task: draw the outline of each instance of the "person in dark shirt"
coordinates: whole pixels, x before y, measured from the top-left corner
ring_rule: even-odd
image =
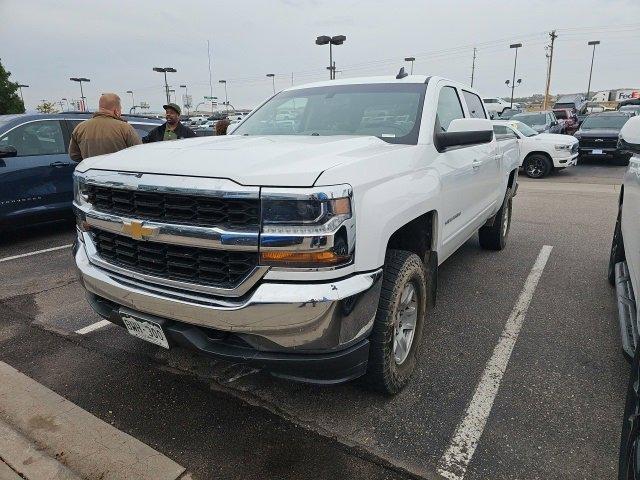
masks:
[[[191,129],[185,126],[179,121],[181,110],[177,104],[173,103],[168,104],[163,106],[166,114],[166,122],[152,130],[144,137],[142,139],[143,143],[149,143],[161,141],[169,141],[178,139],[195,137],[196,135]]]

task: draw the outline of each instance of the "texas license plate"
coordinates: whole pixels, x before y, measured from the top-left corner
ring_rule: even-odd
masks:
[[[169,350],[169,345],[166,337],[161,327],[155,323],[150,321],[132,317],[132,316],[123,314],[121,317],[129,333],[134,336],[165,348]]]
[[[601,149],[594,149],[593,151],[592,149],[592,154],[597,155],[599,155],[603,154],[603,150]]]

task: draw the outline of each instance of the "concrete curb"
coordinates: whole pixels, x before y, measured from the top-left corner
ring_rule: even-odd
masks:
[[[78,476],[62,464],[45,454],[18,432],[0,419],[0,459],[14,472],[15,478],[23,478],[37,480],[82,480]],[[12,478],[0,468],[0,478]]]
[[[136,439],[101,420],[16,370],[4,362],[0,362],[0,417],[12,430],[17,431],[31,443],[35,443],[44,453],[84,479],[117,480],[175,480],[185,475],[185,468]],[[13,468],[20,463],[20,452],[7,448],[8,456],[0,453],[4,462]],[[0,436],[0,441],[5,444],[4,437]],[[38,479],[47,477],[32,477]],[[68,479],[78,478],[73,476]]]

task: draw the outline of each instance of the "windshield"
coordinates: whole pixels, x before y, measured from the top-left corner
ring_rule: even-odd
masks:
[[[555,111],[554,109],[554,112],[557,118],[560,119],[567,119],[568,117],[566,110],[561,110]]]
[[[523,114],[518,114],[513,117],[512,118],[524,123],[530,126],[537,125],[546,125],[546,114],[536,113],[521,113]]]
[[[593,116],[587,117],[584,121],[582,125],[582,130],[595,129],[621,129],[629,118],[627,115],[612,115],[610,116],[604,115],[600,116]]]
[[[426,88],[426,84],[362,84],[358,85],[343,85],[309,88],[282,92],[276,95],[251,115],[232,134],[237,135],[288,135],[321,136],[346,135],[375,136],[390,143],[417,144],[417,140],[423,101]]]
[[[538,132],[533,129],[524,123],[520,121],[514,121],[509,124],[523,135],[527,137],[538,135]]]

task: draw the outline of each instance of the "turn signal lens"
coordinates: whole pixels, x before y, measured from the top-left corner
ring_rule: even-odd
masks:
[[[321,267],[332,266],[347,262],[351,258],[347,255],[340,255],[330,249],[329,251],[315,252],[279,251],[262,252],[260,255],[261,264],[265,265],[280,266],[288,266],[303,267],[307,266],[314,267]]]

